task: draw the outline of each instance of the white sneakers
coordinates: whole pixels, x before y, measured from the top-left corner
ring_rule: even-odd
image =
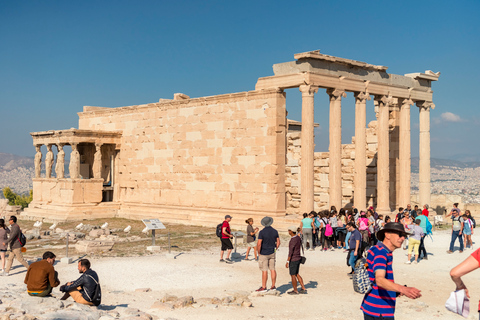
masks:
[[[411,261],[409,260],[404,263],[406,264],[411,264]]]

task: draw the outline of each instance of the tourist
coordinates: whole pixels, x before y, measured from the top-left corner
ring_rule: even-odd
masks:
[[[480,264],[480,249],[475,250],[470,256],[450,271],[450,275],[452,280],[456,286],[455,291],[464,289],[467,297],[470,298],[468,290],[466,286],[462,280],[461,277],[479,268]],[[480,303],[479,308],[480,310]]]
[[[233,245],[230,239],[234,237],[231,233],[230,225],[229,223],[232,219],[231,215],[226,215],[222,227],[221,247],[220,262],[232,263],[231,258],[230,260],[230,255],[233,248]],[[223,259],[224,251],[227,251],[226,259],[225,260]]]
[[[314,215],[305,213],[303,214],[303,218],[301,221],[300,227],[302,231],[303,237],[303,245],[306,251],[307,249],[307,242],[310,246],[310,250],[314,251],[312,241],[313,243],[313,232],[315,232],[315,228],[313,218],[312,220],[313,216]]]
[[[384,227],[385,223],[383,214],[380,214],[375,222],[375,233],[376,233]]]
[[[429,214],[429,205],[427,204],[426,203],[423,207],[422,214],[428,218]]]
[[[258,259],[257,255],[256,240],[256,234],[259,230],[259,228],[257,227],[253,228],[253,222],[254,222],[253,218],[249,218],[245,221],[247,224],[247,231],[246,229],[247,235],[247,249],[245,257],[245,260],[249,261],[249,253],[251,248],[253,248],[254,254],[254,260],[257,261]]]
[[[423,236],[421,236],[419,248],[419,256],[422,255],[422,259],[424,260],[428,260],[428,255],[425,246],[425,238],[427,234],[427,224],[428,218],[422,214],[421,210],[419,213],[418,211],[417,219],[421,221],[420,222],[419,226],[421,227],[423,232]]]
[[[462,216],[464,220],[464,224],[463,231],[464,240],[465,248],[472,248],[473,243],[472,242],[471,238],[473,225],[472,221],[469,219],[467,214],[466,213],[462,215]]]
[[[329,218],[331,227],[333,232],[332,237],[332,250],[335,246],[336,248],[337,240],[337,236],[336,231],[338,227],[337,214],[338,214],[335,206],[331,206],[330,216]]]
[[[413,224],[408,225],[408,228],[413,232],[409,235],[408,240],[408,259],[406,262],[407,264],[411,264],[411,258],[412,250],[414,253],[414,258],[415,256],[414,264],[418,264],[419,246],[420,248],[421,239],[424,234],[423,230],[420,226],[421,220],[416,218],[414,226]]]
[[[360,217],[357,221],[357,226],[359,231],[362,235],[363,242],[367,243],[368,245],[369,241],[369,235],[368,233],[369,221],[366,216],[366,214],[363,210],[362,212],[361,210]]]
[[[55,271],[53,266],[55,262],[56,256],[53,252],[48,251],[43,254],[43,260],[32,263],[29,267],[26,274],[24,282],[27,286],[27,291],[30,296],[45,297],[50,295],[52,291],[53,287],[57,287],[60,283],[58,279],[58,273]]]
[[[268,270],[270,270],[272,281],[272,285],[270,290],[276,290],[276,273],[275,269],[276,255],[276,251],[280,245],[280,239],[277,230],[270,226],[273,224],[273,218],[267,216],[262,219],[261,223],[264,227],[259,233],[257,245],[257,250],[259,254],[259,267],[262,272],[262,286],[255,291],[259,292],[263,292],[267,291]]]
[[[300,252],[302,244],[300,237],[297,234],[301,229],[294,226],[289,227],[288,232],[291,237],[289,244],[289,251],[286,264],[286,268],[289,268],[289,271],[291,278],[293,290],[287,293],[293,295],[297,294],[302,293],[304,294],[307,293],[303,280],[299,273],[299,270],[301,262],[301,252]],[[297,285],[297,280],[301,287],[301,290],[298,292]]]
[[[385,216],[385,221],[384,219],[385,223],[385,224],[391,222],[391,220],[390,216],[386,215],[388,216]]]
[[[7,264],[6,268],[2,274],[2,275],[7,276],[9,275],[9,272],[13,263],[15,257],[19,263],[20,262],[24,267],[28,269],[29,265],[25,260],[22,253],[22,245],[20,242],[21,230],[19,226],[16,222],[17,222],[17,216],[11,216],[9,220],[10,226],[10,235],[7,243],[10,247],[11,252],[10,252],[7,260]]]
[[[414,231],[409,227],[413,225],[413,220],[410,216],[410,214],[409,212],[405,212],[403,215],[403,217],[400,221],[404,226],[407,233],[408,234],[410,234]],[[406,250],[409,242],[408,241],[409,235],[407,239],[406,237],[403,247],[403,249]]]
[[[375,245],[377,241],[376,240],[374,226],[375,228],[375,221],[376,221],[373,215],[374,215],[374,211],[370,209],[367,211],[368,227],[369,241],[369,245]]]
[[[336,231],[337,241],[337,248],[340,249],[346,249],[345,243],[346,233],[346,225],[347,221],[345,215],[345,209],[341,208],[343,209],[340,209],[339,214],[337,218],[337,227]]]
[[[399,208],[398,212],[395,218],[395,222],[401,222],[402,218],[403,220],[404,215],[404,211],[403,207],[399,207]]]
[[[354,272],[355,263],[360,256],[359,254],[361,250],[362,246],[361,241],[362,243],[362,236],[360,232],[358,230],[354,222],[349,222],[346,227],[350,234],[348,248],[348,253],[347,258],[348,264],[351,268],[352,269],[349,275],[353,274]]]
[[[464,226],[464,220],[460,215],[460,210],[455,208],[453,213],[452,222],[452,233],[451,238],[450,247],[447,253],[451,254],[454,250],[454,244],[457,238],[459,239],[460,244],[460,248],[459,252],[462,253],[464,248],[463,238],[462,233]]]
[[[393,251],[401,247],[406,235],[404,227],[401,223],[392,222],[385,225],[383,229],[379,231],[377,235],[379,242],[374,246],[368,250],[367,260],[368,266],[368,272],[372,285],[372,290],[365,295],[362,303],[361,308],[364,313],[364,319],[393,319],[395,311],[395,304],[397,293],[407,296],[408,298],[415,299],[421,297],[420,290],[395,283],[392,265],[393,257]]]
[[[5,261],[6,263],[5,257],[8,247],[7,242],[8,244],[8,233],[10,233],[10,229],[6,228],[4,219],[0,219],[0,252],[1,264],[1,268],[0,272],[4,273],[5,267]]]
[[[65,300],[71,296],[75,302],[82,304],[89,305],[94,305],[98,306],[100,303],[101,295],[96,295],[97,290],[97,286],[99,286],[99,278],[96,272],[90,269],[90,263],[88,259],[80,259],[78,263],[78,270],[81,275],[78,279],[72,282],[68,282],[60,287],[60,291],[65,293],[61,300]]]
[[[413,219],[415,220],[417,215],[416,210],[414,210],[411,208],[411,204],[407,204],[407,206],[405,210],[404,211],[404,212],[408,212],[412,218]]]
[[[318,246],[319,246],[319,244],[320,238],[319,240],[320,229],[322,228],[322,224],[319,216],[316,212],[312,211],[313,215],[313,220],[314,224],[315,232],[313,232],[313,244],[314,248]]]

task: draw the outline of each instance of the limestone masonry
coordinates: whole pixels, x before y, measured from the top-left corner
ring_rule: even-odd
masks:
[[[372,203],[382,213],[390,213],[399,204],[410,203],[410,107],[416,104],[419,110],[420,134],[419,203],[430,203],[430,111],[433,107],[431,82],[438,79],[439,73],[430,72],[400,75],[386,74],[387,67],[324,55],[317,51],[294,55],[296,61],[274,65],[274,76],[259,79],[253,91],[190,99],[186,94],[175,94],[173,100],[163,99],[156,103],[116,108],[86,107],[80,112],[78,129],[59,130],[31,133],[37,152],[35,158],[36,176],[33,180],[34,199],[25,213],[28,217],[50,220],[71,220],[117,216],[129,218],[159,218],[164,221],[200,224],[215,224],[226,214],[231,214],[238,225],[251,216],[258,220],[266,214],[277,218],[334,205],[338,207],[352,204],[361,209]],[[314,153],[314,98],[330,99],[330,152]],[[350,110],[355,110],[356,130],[351,145],[341,145],[341,103],[347,92],[354,92],[356,103]],[[286,89],[296,87],[302,92],[302,122],[286,121]],[[366,125],[366,101],[374,98],[377,120]],[[64,172],[65,145],[71,146],[69,173]],[[46,168],[46,176],[41,178],[40,169],[43,160]],[[55,167],[52,146],[58,150]],[[47,152],[42,155],[43,144]]]

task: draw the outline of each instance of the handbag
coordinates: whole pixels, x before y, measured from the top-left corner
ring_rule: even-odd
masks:
[[[305,264],[306,260],[306,257],[305,256],[301,256],[300,264],[301,262],[301,264]],[[301,245],[302,251],[304,255],[304,252],[303,245]]]

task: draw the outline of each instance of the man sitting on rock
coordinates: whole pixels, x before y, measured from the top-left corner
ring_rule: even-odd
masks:
[[[60,291],[65,293],[61,300],[65,300],[71,296],[78,303],[88,305],[92,305],[99,306],[101,298],[101,294],[99,294],[100,285],[98,276],[96,272],[90,269],[90,263],[88,259],[80,259],[78,263],[78,271],[82,274],[78,279],[73,282],[69,282],[64,285],[60,286]]]
[[[43,260],[33,263],[29,266],[24,282],[27,286],[27,291],[29,295],[33,296],[42,297],[49,296],[53,288],[59,285],[58,274],[54,269],[53,265],[54,265],[56,257],[52,252],[48,251],[43,254]]]

